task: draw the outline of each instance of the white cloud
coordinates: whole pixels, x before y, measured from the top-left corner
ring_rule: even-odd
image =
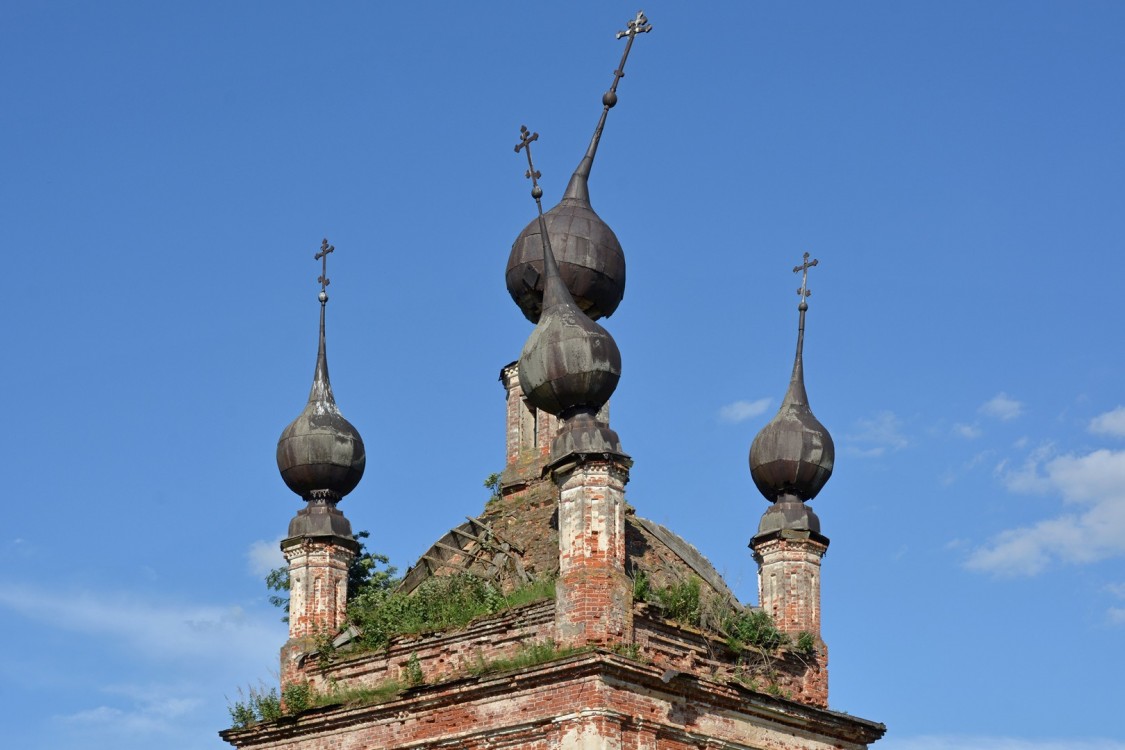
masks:
[[[971,554],[966,562],[967,568],[1004,576],[1037,574],[1053,563],[1083,564],[1125,554],[1125,451],[1098,450],[1085,455],[1065,455],[1046,460],[1048,449],[1040,449],[1018,470],[1004,474],[1003,478],[1009,489],[1019,492],[1051,491],[1059,494],[1068,511],[1028,526],[1005,530]]]
[[[860,457],[879,457],[890,451],[895,451],[906,447],[910,442],[901,433],[900,419],[891,411],[885,410],[877,413],[871,418],[857,419],[857,431],[845,436],[849,452]]]
[[[729,423],[738,423],[762,414],[769,408],[772,399],[767,397],[752,401],[739,400],[720,407],[718,415],[720,420]]]
[[[56,717],[60,721],[70,724],[79,725],[85,728],[104,727],[130,735],[160,733],[171,733],[178,730],[178,720],[195,712],[204,702],[198,698],[174,697],[143,697],[138,700],[138,705],[127,710],[111,706],[103,705]]]
[[[146,601],[131,595],[103,592],[45,590],[0,582],[0,607],[55,628],[97,636],[109,637],[143,652],[145,656],[163,661],[178,660],[225,662],[232,660],[251,663],[271,662],[285,635],[269,619],[252,619],[240,607]]]
[[[959,735],[937,735],[898,738],[891,736],[880,741],[877,746],[881,750],[1125,750],[1125,741],[1100,738],[1029,738]]]
[[[962,438],[971,440],[978,438],[983,434],[981,429],[976,424],[956,423],[952,429],[954,435]]]
[[[1125,437],[1125,406],[1119,406],[1114,409],[1104,413],[1092,419],[1088,427],[1089,431],[1098,434],[1102,434],[1117,437]]]
[[[1053,443],[1044,443],[1034,449],[1017,469],[1010,468],[1007,459],[1002,460],[996,467],[995,472],[1008,491],[1029,494],[1039,494],[1051,491],[1052,487],[1051,482],[1041,473],[1041,465],[1054,454],[1054,447]]]
[[[1024,404],[1011,398],[1006,393],[1002,392],[983,404],[979,409],[982,414],[1003,421],[1010,421],[1020,416],[1023,412]]]
[[[272,541],[265,541],[259,540],[252,543],[247,551],[246,555],[251,573],[257,576],[264,576],[274,569],[286,564],[284,556],[280,549],[280,543],[283,537],[279,537]]]

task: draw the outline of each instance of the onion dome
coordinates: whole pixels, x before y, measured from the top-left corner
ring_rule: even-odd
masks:
[[[588,178],[596,143],[591,143],[591,149],[572,177],[561,202],[545,214],[544,218],[550,243],[558,252],[559,273],[577,306],[591,319],[611,316],[623,298],[625,286],[625,259],[620,243],[612,230],[594,211],[589,201]],[[535,218],[519,235],[513,245],[506,270],[505,279],[510,294],[529,321],[537,322],[543,308],[544,280],[539,219]]]
[[[593,320],[611,316],[623,299],[626,278],[624,254],[616,235],[594,210],[590,202],[588,181],[609,110],[618,102],[616,90],[635,36],[650,31],[652,27],[641,12],[630,22],[626,31],[618,32],[618,38],[627,38],[626,47],[610,88],[602,97],[603,110],[587,151],[575,171],[559,204],[528,224],[513,243],[505,274],[506,285],[513,299],[530,322],[537,323],[542,312],[546,273],[543,261],[541,227],[545,225],[548,239],[555,253],[559,274],[576,306]]]
[[[519,378],[522,390],[529,403],[538,409],[561,416],[579,407],[585,407],[595,412],[609,400],[620,378],[621,360],[619,349],[609,333],[580,310],[564,284],[554,257],[550,241],[539,241],[546,271],[542,313],[536,327],[527,340],[519,361]]]
[[[831,476],[834,462],[834,445],[830,434],[813,414],[809,406],[803,375],[803,340],[808,291],[802,283],[797,349],[790,384],[777,415],[758,433],[751,446],[749,460],[752,477],[759,491],[771,502],[800,500],[804,501],[814,498]],[[809,530],[819,531],[819,521],[811,511],[794,506],[790,511],[802,513],[802,519],[792,518],[790,522],[806,524]],[[806,252],[804,270],[816,264],[815,260],[810,263]],[[762,522],[766,524],[769,512]]]
[[[333,504],[355,488],[363,475],[365,464],[365,448],[361,437],[355,427],[343,417],[335,401],[329,378],[325,340],[326,276],[321,276],[322,290],[319,296],[321,304],[318,353],[312,386],[307,404],[298,417],[285,428],[278,442],[276,457],[281,476],[290,489],[307,501],[325,500]],[[322,252],[332,252],[326,241],[322,246]],[[325,256],[318,254],[317,260]]]

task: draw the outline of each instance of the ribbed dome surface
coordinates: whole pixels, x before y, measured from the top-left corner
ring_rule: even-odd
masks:
[[[543,216],[561,277],[575,303],[586,315],[595,320],[612,315],[624,297],[626,275],[624,254],[615,233],[598,215],[590,204],[585,174],[575,173],[561,202]],[[537,217],[529,223],[514,242],[506,269],[505,280],[510,294],[525,316],[535,324],[541,313],[545,278],[539,222]]]
[[[556,415],[578,406],[586,406],[596,411],[607,402],[617,386],[621,372],[621,357],[618,347],[608,332],[581,312],[573,302],[546,309],[526,343],[519,362],[519,380],[526,399],[537,408]]]
[[[578,307],[593,319],[608,317],[618,308],[625,293],[625,257],[618,238],[585,199],[565,198],[543,216],[559,268],[559,274]],[[538,217],[525,227],[513,244],[504,275],[507,290],[526,318],[537,324],[542,311],[543,281],[542,243]]]

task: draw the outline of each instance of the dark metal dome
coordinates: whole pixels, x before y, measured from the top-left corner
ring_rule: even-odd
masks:
[[[355,427],[342,416],[335,402],[329,378],[326,357],[324,322],[324,305],[328,296],[322,292],[319,348],[314,378],[307,405],[294,421],[286,427],[278,441],[276,457],[281,476],[291,490],[306,500],[317,499],[338,500],[352,491],[362,478],[365,466],[365,448],[361,437]]]
[[[802,354],[806,303],[802,300],[800,307],[800,319],[797,351],[790,385],[778,413],[755,437],[750,450],[749,461],[752,477],[759,491],[772,503],[786,496],[794,496],[802,501],[814,498],[831,476],[834,463],[834,444],[830,434],[811,412],[804,383]]]
[[[556,415],[581,406],[596,411],[609,400],[620,378],[621,360],[619,349],[609,333],[580,310],[572,298],[562,280],[549,243],[544,245],[538,233],[545,270],[544,310],[525,345],[519,361],[519,379],[525,397],[536,408]]]
[[[577,306],[592,319],[611,316],[624,296],[626,274],[624,254],[616,235],[591,207],[588,189],[589,159],[585,159],[573,176],[561,202],[545,214],[544,219],[562,280]],[[513,243],[505,274],[508,291],[523,313],[533,323],[538,322],[542,309],[544,278],[542,246],[538,217],[529,223]]]

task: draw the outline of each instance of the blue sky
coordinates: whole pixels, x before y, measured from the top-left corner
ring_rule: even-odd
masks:
[[[13,277],[3,305],[6,509],[0,542],[0,700],[13,747],[215,748],[238,686],[276,681],[277,650],[286,635],[261,580],[299,500],[283,486],[273,461],[277,435],[304,405],[315,358],[319,240],[332,241],[328,354],[337,400],[367,442],[367,477],[340,507],[401,569],[488,498],[480,482],[503,465],[503,394],[496,377],[531,332],[502,285],[510,244],[535,211],[514,146],[522,123],[541,133],[535,154],[549,205],[556,201],[587,143],[622,47],[613,35],[636,11],[634,4],[144,3],[7,3],[0,7],[0,236]],[[751,439],[778,406],[792,365],[800,253],[813,253],[805,370],[812,408],[837,439],[837,472],[814,504],[832,544],[822,572],[833,707],[888,724],[883,750],[1122,750],[1120,674],[1125,666],[1125,317],[1117,298],[1125,282],[1124,6],[1116,2],[951,2],[647,4],[654,31],[636,43],[591,179],[592,203],[622,241],[629,269],[626,299],[606,325],[620,346],[625,370],[613,403],[613,424],[635,461],[628,497],[640,514],[674,528],[711,558],[746,602],[756,598],[754,565],[746,545],[764,508],[745,465]]]

